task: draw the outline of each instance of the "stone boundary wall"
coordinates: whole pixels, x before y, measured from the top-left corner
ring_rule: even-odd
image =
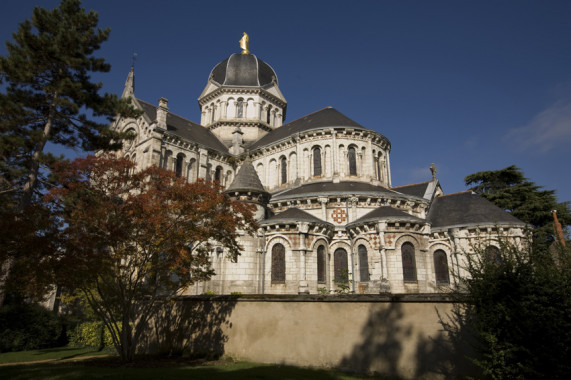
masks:
[[[152,324],[141,349],[148,353],[173,353],[224,355],[240,360],[317,367],[333,367],[353,372],[374,373],[405,378],[424,379],[457,378],[473,372],[465,358],[467,346],[462,339],[463,332],[453,322],[454,334],[442,326],[450,323],[457,306],[449,296],[438,294],[416,294],[412,295],[253,295],[225,296],[187,296],[176,298],[162,316]]]

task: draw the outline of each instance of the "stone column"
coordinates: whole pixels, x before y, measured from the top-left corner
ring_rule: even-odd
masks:
[[[377,232],[379,236],[379,248],[381,259],[381,270],[380,289],[379,289],[381,293],[390,293],[391,288],[390,283],[388,279],[388,272],[386,252],[384,235],[385,235],[387,225],[386,222],[379,222],[377,225]]]
[[[299,250],[300,254],[299,283],[298,294],[309,294],[309,290],[307,281],[306,270],[306,256],[308,250],[306,246],[306,235],[309,231],[309,227],[308,223],[299,223],[298,227],[300,239],[300,245]]]

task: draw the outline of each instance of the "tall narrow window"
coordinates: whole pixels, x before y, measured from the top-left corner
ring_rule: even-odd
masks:
[[[317,279],[318,283],[325,283],[326,281],[326,275],[325,271],[326,265],[325,246],[321,245],[320,245],[317,250]]]
[[[321,176],[322,174],[321,151],[320,147],[315,147],[312,152],[313,156],[313,175],[316,177]]]
[[[241,98],[237,100],[236,112],[237,118],[243,118],[244,112],[244,103],[242,98]]]
[[[380,181],[382,179],[381,175],[380,158],[381,157],[380,154],[379,155],[375,160],[377,175],[377,179]]]
[[[484,252],[485,258],[489,263],[496,264],[500,264],[501,262],[501,258],[499,249],[494,246],[490,245],[486,247]]]
[[[354,147],[349,147],[348,151],[349,171],[349,175],[357,175],[357,173],[356,152]]]
[[[360,275],[360,280],[361,282],[368,281],[370,280],[367,249],[364,245],[359,245],[358,248],[359,267]]]
[[[271,118],[271,106],[270,104],[267,108],[266,120],[267,124],[270,124]]]
[[[213,123],[214,121],[215,113],[215,109],[214,105],[211,105],[211,109],[210,120],[211,118],[210,122]]]
[[[415,258],[415,250],[413,245],[409,242],[405,242],[401,247],[402,258],[403,274],[403,278],[405,282],[417,282],[417,276]]]
[[[177,177],[182,177],[183,170],[184,156],[183,154],[178,154],[176,160],[175,172]]]
[[[450,284],[449,273],[446,253],[442,250],[438,250],[434,252],[434,261],[435,275],[437,284],[441,284],[446,285]]]
[[[287,182],[287,161],[286,157],[282,157],[280,163],[281,161],[281,184],[286,184]]]
[[[285,275],[285,248],[282,244],[278,243],[272,247],[272,256],[271,260],[272,264],[271,271],[271,283],[285,283],[286,276]]]
[[[170,170],[171,168],[171,163],[172,153],[169,149],[168,151],[166,151],[163,157],[162,167],[165,169]]]
[[[342,248],[337,248],[334,253],[334,277],[335,281],[340,282],[348,282],[348,264],[347,251]]]
[[[221,181],[222,172],[222,168],[221,166],[217,166],[215,170],[214,179],[216,181]]]

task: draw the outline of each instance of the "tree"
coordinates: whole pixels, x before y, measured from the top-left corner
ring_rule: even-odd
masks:
[[[112,118],[118,114],[135,115],[127,100],[120,100],[115,95],[99,94],[102,84],[91,81],[91,74],[110,71],[110,65],[94,54],[108,37],[110,30],[97,28],[98,16],[94,11],[87,12],[82,8],[79,0],[63,0],[58,8],[51,10],[35,7],[31,20],[24,21],[13,35],[14,42],[6,42],[9,55],[0,58],[0,84],[5,84],[5,92],[0,93],[0,194],[2,218],[14,218],[8,222],[14,224],[27,222],[23,215],[32,204],[37,207],[38,196],[43,190],[49,165],[61,158],[45,151],[48,142],[70,148],[91,151],[98,149],[112,149],[121,147],[121,139],[128,136],[112,130],[109,125]],[[10,271],[13,261],[25,252],[21,249],[9,251],[4,249],[0,261],[6,271]],[[3,301],[3,293],[0,293],[0,307]]]
[[[552,210],[557,210],[558,217],[564,228],[571,223],[571,212],[569,208],[569,202],[558,203],[555,194],[555,190],[546,190],[525,178],[520,169],[513,165],[503,169],[494,171],[484,171],[472,174],[465,178],[466,186],[472,186],[471,190],[489,200],[501,208],[509,212],[514,216],[533,227],[533,242],[536,247],[544,249],[554,241]]]
[[[122,359],[128,361],[133,359],[137,343],[149,321],[173,294],[196,282],[209,279],[214,273],[210,265],[210,255],[214,249],[223,248],[230,257],[238,256],[241,249],[237,241],[239,230],[252,234],[255,230],[252,208],[246,204],[229,198],[217,182],[203,181],[189,184],[172,172],[153,167],[135,173],[133,163],[123,158],[101,155],[59,164],[54,171],[61,187],[51,190],[47,200],[65,223],[62,250],[56,253],[57,260],[52,261],[58,282],[70,288],[76,287],[80,289],[91,306],[102,319],[111,332],[114,344]]]
[[[525,379],[530,378],[567,379],[571,374],[571,366],[568,360],[571,354],[571,251],[556,243],[551,249],[527,248],[523,250],[500,239],[500,249],[497,256],[486,255],[484,247],[475,247],[473,254],[466,253],[468,276],[459,279],[460,286],[456,296],[463,308],[462,312],[455,314],[455,326],[468,326],[475,337],[477,355],[473,359],[482,371],[482,378],[505,379]]]

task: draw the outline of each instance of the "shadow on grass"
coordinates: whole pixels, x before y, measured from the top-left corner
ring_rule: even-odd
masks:
[[[54,378],[65,380],[80,379],[98,379],[103,378],[111,380],[116,379],[136,378],[140,380],[148,380],[160,378],[176,379],[206,379],[210,380],[225,379],[233,379],[237,380],[248,379],[294,379],[298,380],[311,379],[321,380],[374,378],[372,377],[362,377],[330,370],[312,369],[286,366],[266,365],[251,363],[235,363],[233,364],[224,364],[213,366],[191,366],[148,368],[106,367],[79,365],[38,365],[11,367],[1,373],[0,378],[12,379],[16,380],[33,378],[38,380]],[[380,379],[389,379],[381,377],[373,377]]]

